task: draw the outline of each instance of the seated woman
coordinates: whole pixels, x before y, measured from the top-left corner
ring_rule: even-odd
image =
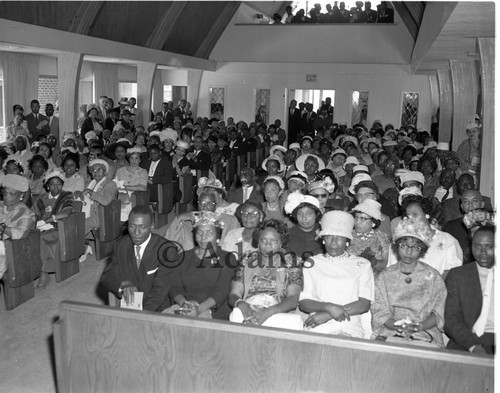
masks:
[[[227,195],[226,189],[218,179],[214,178],[201,177],[198,181],[198,187],[197,194],[200,195],[201,193],[206,191],[213,192],[216,200],[216,213],[223,214],[234,215],[239,204],[234,202],[229,202],[225,199]]]
[[[225,251],[235,253],[237,254],[239,258],[244,254],[250,251],[255,251],[256,249],[252,244],[252,237],[255,230],[262,220],[263,220],[264,216],[261,205],[251,200],[247,200],[236,212],[236,216],[240,216],[243,227],[234,229],[228,232],[222,241],[221,248]]]
[[[371,307],[372,315],[373,338],[384,340],[389,337],[402,336],[413,340],[405,343],[427,342],[432,346],[444,347],[442,332],[444,321],[444,314],[445,302],[447,294],[446,287],[440,273],[426,263],[423,263],[422,258],[426,253],[432,241],[433,233],[427,223],[411,218],[405,218],[398,225],[394,234],[392,249],[397,258],[397,263],[390,266],[379,274],[375,288],[375,299]]]
[[[266,219],[274,219],[286,223],[290,229],[293,225],[286,217],[284,213],[284,201],[280,198],[284,190],[284,183],[281,177],[277,176],[267,176],[264,181],[262,187],[265,201],[262,204],[262,209]]]
[[[71,192],[63,191],[63,187],[65,176],[60,170],[55,170],[47,173],[44,177],[44,188],[46,192],[38,198],[33,207],[37,220],[37,228],[42,231],[41,235],[40,254],[42,263],[41,274],[36,288],[43,288],[49,283],[50,279],[49,273],[55,272],[56,268],[56,264],[59,259],[60,250],[59,237],[57,230],[57,221],[67,217],[73,212],[73,196]]]
[[[132,205],[131,196],[134,191],[146,191],[148,182],[148,171],[145,169],[139,166],[141,161],[141,149],[134,147],[127,150],[128,159],[129,165],[125,167],[121,167],[117,170],[114,181],[117,185],[119,194],[118,197],[121,201],[121,221],[124,222],[128,220],[129,213],[132,209]]]
[[[311,315],[305,321],[304,326],[313,332],[342,335],[363,338],[369,338],[371,331],[368,320],[369,316],[368,312],[374,295],[374,280],[370,262],[363,258],[349,254],[346,250],[352,238],[354,219],[349,213],[341,211],[332,211],[324,214],[321,220],[321,231],[318,235],[322,238],[326,250],[325,254],[314,256],[304,263],[304,289],[300,297],[300,310]]]
[[[323,248],[320,240],[318,236],[319,224],[322,214],[320,210],[320,202],[315,198],[311,196],[298,193],[291,193],[288,197],[284,207],[285,213],[292,217],[292,222],[297,224],[291,228],[289,234],[288,249],[295,254],[298,260],[306,261],[309,257],[319,254],[323,252]]]
[[[209,212],[199,212],[193,214],[193,233],[196,246],[190,250],[177,254],[177,260],[172,264],[178,268],[173,269],[160,263],[153,285],[152,291],[144,301],[145,310],[160,311],[167,313],[174,313],[192,317],[223,319],[227,320],[231,311],[227,303],[233,270],[230,266],[236,266],[236,257],[220,249],[218,245],[222,231],[223,223],[217,213]],[[161,306],[167,293],[175,305],[165,310],[160,310]]]
[[[447,273],[451,268],[463,265],[463,252],[458,241],[451,235],[438,229],[429,222],[431,216],[432,202],[422,196],[414,195],[407,195],[402,202],[402,207],[403,215],[410,218],[421,221],[430,228],[432,235],[429,241],[427,253],[421,256],[421,261],[426,263],[435,269],[445,278]],[[390,249],[388,261],[388,266],[396,264],[397,262],[396,254],[393,249]]]
[[[81,193],[85,188],[85,180],[78,172],[80,168],[79,159],[79,155],[75,153],[68,152],[63,159],[61,168],[63,169],[64,174],[63,191],[66,191],[74,193],[78,192]]]
[[[264,160],[261,165],[262,169],[266,171],[268,176],[277,176],[284,175],[285,166],[281,158],[274,154],[275,155],[271,155]]]
[[[99,228],[98,206],[107,206],[114,200],[117,198],[117,187],[115,182],[107,178],[106,175],[109,169],[109,166],[107,162],[101,159],[94,159],[89,163],[88,167],[93,179],[82,193],[75,193],[75,198],[83,199],[83,210],[86,218],[85,223],[85,232],[88,237],[92,229]],[[93,252],[88,244],[85,253],[80,259],[81,262],[85,261],[88,254]]]
[[[292,171],[288,177],[287,185],[287,189],[282,194],[281,198],[286,201],[289,195],[293,193],[299,193],[303,194],[307,192],[306,181],[307,183],[307,176],[304,172],[298,171]]]
[[[29,163],[29,169],[31,173],[29,177],[29,183],[31,195],[31,201],[29,206],[33,206],[36,202],[37,198],[44,192],[44,185],[45,181],[44,176],[48,169],[48,164],[46,160],[42,156],[37,154],[33,156]]]
[[[309,195],[317,199],[319,203],[319,209],[322,214],[325,213],[325,207],[328,200],[330,196],[335,190],[335,185],[330,177],[318,174],[313,181],[309,182],[308,189]]]
[[[303,154],[296,159],[295,165],[298,170],[304,172],[307,176],[307,182],[314,180],[319,171],[325,170],[325,165],[323,161],[317,156],[313,154]],[[307,138],[306,136],[302,139]]]
[[[296,310],[303,283],[302,270],[290,253],[285,252],[288,239],[288,229],[284,223],[271,219],[263,222],[258,226],[253,235],[254,246],[258,247],[258,251],[250,253],[244,256],[234,275],[229,298],[229,305],[234,307],[229,319],[233,322],[302,330],[302,321],[300,315],[289,312]]]
[[[35,229],[36,220],[35,215],[21,200],[22,195],[28,191],[29,187],[28,179],[22,176],[14,174],[7,174],[2,180],[1,186],[2,186],[3,201],[0,201],[0,276],[1,278],[7,269],[6,262],[6,255],[5,246],[3,240],[9,238],[16,239],[20,239],[26,236],[30,230]]]
[[[88,108],[87,117],[83,122],[81,127],[80,134],[83,140],[86,140],[85,135],[87,132],[94,131],[96,135],[100,137],[104,128],[102,122],[98,117],[98,109],[95,104],[91,104]]]
[[[391,241],[388,235],[379,229],[381,223],[383,219],[381,211],[381,205],[377,201],[370,199],[366,199],[351,210],[355,221],[352,240],[347,251],[354,255],[362,257],[370,261],[375,277],[386,267],[387,263],[390,245]]]
[[[38,150],[37,154],[41,155],[47,161],[48,165],[48,171],[53,171],[56,167],[55,163],[53,161],[52,157],[53,151],[51,147],[47,142],[42,142],[38,148]]]

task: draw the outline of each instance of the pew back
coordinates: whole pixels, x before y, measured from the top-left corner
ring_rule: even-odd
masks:
[[[62,301],[59,321],[54,324],[54,336],[58,390],[66,392],[97,391],[120,392],[144,391],[173,392],[247,392],[251,391],[288,392],[318,391],[327,392],[399,392],[455,392],[459,391],[484,392],[493,390],[493,359],[457,352],[423,349],[379,342],[235,324],[217,321],[186,318],[180,316],[141,312]]]
[[[81,212],[77,212],[58,222],[58,232],[60,248],[60,259],[56,264],[56,282],[63,281],[68,278],[79,272],[79,258],[85,251],[85,214]]]

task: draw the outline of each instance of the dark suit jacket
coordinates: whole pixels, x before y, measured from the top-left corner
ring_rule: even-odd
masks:
[[[294,110],[293,114],[294,115],[290,114],[290,107],[288,110],[288,142],[289,146],[292,143],[296,142],[298,138],[297,137],[300,132],[301,128],[301,113],[300,109],[296,108]]]
[[[265,117],[258,113],[255,117],[255,123],[258,124],[263,124],[267,126],[267,120],[268,120],[267,116]]]
[[[172,127],[175,117],[173,112],[171,111],[167,111],[165,115],[164,115],[162,111],[156,113],[157,116],[161,116],[162,120],[162,124],[166,127]]]
[[[210,154],[202,150],[198,153],[198,155],[197,156],[190,160],[188,160],[188,164],[191,170],[192,169],[206,171],[208,171],[211,167],[211,159]]]
[[[85,136],[86,133],[94,130],[94,128],[92,120],[89,116],[88,118],[86,118],[82,125],[81,130],[81,135],[83,140],[86,141]],[[102,126],[102,122],[98,119],[96,119],[101,126]],[[111,119],[107,118],[109,119],[105,119],[111,121]],[[105,129],[106,129],[106,127],[102,127]]]
[[[443,232],[446,232],[456,238],[460,245],[462,249],[463,253],[463,264],[467,264],[473,260],[473,258],[470,245],[471,241],[468,231],[463,222],[463,216],[454,220],[447,222],[443,228]]]
[[[162,155],[157,166],[153,177],[148,180],[152,180],[152,184],[148,184],[148,188],[150,191],[150,202],[158,202],[157,184],[173,184],[174,176],[174,171],[172,163],[169,159]],[[151,164],[151,160],[147,159],[141,166],[149,172]],[[176,196],[174,194],[174,201],[176,200]],[[176,186],[176,187],[178,191],[178,186]]]
[[[104,122],[104,124],[103,128],[109,130],[113,131],[113,129],[118,122],[118,120],[117,119],[116,123],[109,117],[107,117]]]
[[[227,197],[227,202],[242,204],[243,202],[243,189],[244,188],[240,187],[236,189],[229,190]],[[257,190],[255,186],[254,187],[248,199],[254,201],[258,203],[264,202],[264,198],[261,192]]]
[[[232,148],[231,149],[232,156],[235,157],[243,155],[247,153],[247,144],[243,141],[241,137],[238,137],[235,142]]]
[[[316,117],[316,113],[314,112],[310,112],[311,114],[308,121],[308,112],[307,112],[302,116],[301,123],[301,129],[303,134],[306,135],[310,135],[314,136],[314,121]]]
[[[30,142],[36,141],[39,135],[48,135],[50,132],[50,128],[48,124],[41,129],[37,129],[38,124],[44,120],[48,122],[48,118],[40,113],[38,115],[38,122],[35,118],[34,114],[31,113],[24,117],[24,118],[28,126],[28,130],[31,135]]]
[[[482,306],[482,291],[478,273],[476,263],[471,263],[451,269],[445,279],[448,292],[445,309],[445,322],[444,329],[446,333],[450,338],[447,348],[454,349],[468,350],[472,346],[481,344],[478,337],[472,331],[472,327],[479,317]]]
[[[155,234],[151,234],[151,238],[143,254],[139,268],[137,268],[134,245],[129,235],[126,235],[115,241],[113,253],[109,262],[102,273],[101,282],[109,292],[111,292],[118,296],[118,289],[123,281],[129,281],[137,287],[138,291],[144,292],[144,299],[149,294],[153,286],[153,282],[161,262],[160,259],[161,255],[160,251],[166,249],[168,246],[175,247],[173,243]]]

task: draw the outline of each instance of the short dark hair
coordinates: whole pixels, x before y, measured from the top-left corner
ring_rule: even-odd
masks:
[[[423,212],[433,218],[434,212],[434,208],[431,200],[422,196],[418,195],[412,195],[411,194],[403,198],[402,205],[402,210],[403,216],[406,216],[406,210],[409,206],[413,204],[417,204],[421,207]]]
[[[78,170],[80,169],[80,162],[78,153],[74,153],[70,152],[66,154],[62,162],[61,167],[65,167],[64,166],[67,161],[72,161],[75,163],[77,171]]]
[[[150,207],[146,205],[136,205],[138,206],[133,207],[129,215],[129,217],[133,215],[144,215],[149,217],[151,221],[152,225],[154,221],[153,213]]]
[[[260,236],[263,231],[269,228],[275,229],[278,234],[280,235],[281,239],[282,247],[286,249],[287,241],[288,243],[289,234],[287,225],[283,222],[275,219],[269,219],[260,223],[255,230],[252,236],[252,246],[257,248],[259,243]]]
[[[159,151],[161,150],[159,145],[155,144],[151,144],[147,149],[148,151],[155,150],[155,149]]]
[[[42,146],[46,146],[49,150],[49,154],[48,158],[51,158],[53,153],[51,146],[47,143],[46,142],[42,142],[39,147],[40,148]]]
[[[35,154],[29,161],[29,168],[31,172],[34,164],[36,161],[40,161],[41,162],[43,166],[45,171],[49,170],[48,169],[48,164],[44,157],[38,154]]]
[[[34,104],[38,104],[38,105],[40,104],[38,100],[37,99],[33,99],[32,101],[31,99],[30,106]]]
[[[354,190],[356,191],[354,193],[356,194],[359,189],[364,188],[369,188],[373,190],[375,192],[377,200],[379,199],[380,195],[379,189],[376,183],[370,180],[365,180],[360,182],[355,186]]]
[[[291,218],[293,219],[294,223],[298,223],[297,216],[299,210],[305,207],[311,208],[315,213],[316,214],[316,218],[315,222],[317,225],[320,221],[322,216],[322,212],[315,206],[311,204],[306,202],[302,202],[295,208],[291,214]]]

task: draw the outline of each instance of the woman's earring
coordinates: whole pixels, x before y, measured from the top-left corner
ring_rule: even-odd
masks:
[[[425,215],[426,219],[429,219],[430,217],[431,216],[427,214]]]
[[[375,228],[375,224],[373,222],[372,224],[372,228]]]

